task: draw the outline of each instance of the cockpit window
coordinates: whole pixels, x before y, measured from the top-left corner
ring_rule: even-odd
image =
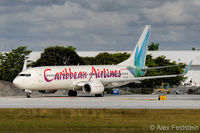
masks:
[[[30,77],[32,75],[30,74],[26,74],[27,77]]]
[[[23,76],[30,77],[32,75],[30,74],[19,74],[19,76]]]

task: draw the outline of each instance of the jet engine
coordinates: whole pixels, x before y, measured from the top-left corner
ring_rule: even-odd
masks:
[[[47,94],[54,93],[58,90],[40,90],[37,92]]]
[[[84,84],[83,88],[83,92],[85,93],[94,94],[100,94],[104,92],[104,87],[102,83],[98,81],[92,81],[90,82],[89,82],[85,84]]]

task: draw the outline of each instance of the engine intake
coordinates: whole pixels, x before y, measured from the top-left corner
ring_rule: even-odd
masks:
[[[91,81],[93,82],[89,82],[85,84],[84,84],[83,88],[83,92],[85,93],[94,94],[99,94],[103,93],[104,89],[104,87],[102,83],[98,81]]]

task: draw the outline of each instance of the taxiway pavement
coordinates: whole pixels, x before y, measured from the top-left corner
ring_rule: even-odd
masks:
[[[112,95],[110,96],[101,97],[87,96],[70,97],[66,96],[36,96],[31,98],[21,97],[0,97],[0,108],[104,108],[123,109],[200,109],[200,95],[168,95],[166,101],[159,101],[158,99],[158,95],[118,95],[114,96]]]

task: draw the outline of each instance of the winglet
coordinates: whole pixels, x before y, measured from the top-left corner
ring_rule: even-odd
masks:
[[[22,71],[26,70],[27,68],[27,57],[25,57],[25,58]]]
[[[192,62],[193,61],[191,61],[187,68],[185,70],[183,74],[186,75],[188,72],[191,66]]]

